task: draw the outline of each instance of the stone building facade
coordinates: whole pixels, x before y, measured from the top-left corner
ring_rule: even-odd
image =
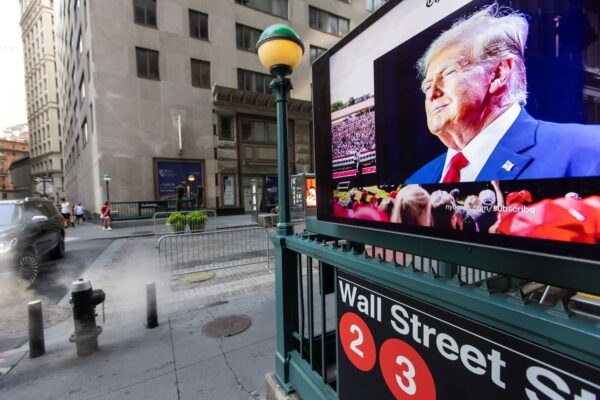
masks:
[[[218,208],[222,212],[242,212],[249,209],[250,181],[257,182],[262,207],[269,207],[277,193],[275,117],[274,98],[268,86],[270,78],[260,64],[254,46],[262,30],[273,23],[288,23],[301,35],[306,47],[303,62],[292,77],[294,88],[289,105],[290,131],[290,173],[310,172],[314,165],[311,132],[311,62],[372,12],[380,1],[306,0],[70,0],[54,1],[59,99],[67,196],[74,201],[83,201],[88,209],[99,208],[106,195],[102,175],[110,174],[110,201],[156,200],[173,197],[175,185],[189,186],[192,194],[201,186],[203,207]]]
[[[58,94],[57,89],[54,36],[53,31],[54,22],[53,17],[53,0],[19,0],[22,14],[20,22],[22,33],[24,57],[28,123],[30,131],[30,142],[31,152],[30,157],[31,173],[34,180],[46,179],[53,189],[49,197],[56,202],[65,192],[64,185],[61,134],[59,123]]]

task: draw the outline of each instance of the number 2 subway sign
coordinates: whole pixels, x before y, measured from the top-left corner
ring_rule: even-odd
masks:
[[[423,400],[446,399],[450,400],[485,399],[551,399],[600,400],[600,369],[418,300],[339,270],[337,281],[337,290],[339,375],[338,379],[340,399],[406,399]]]

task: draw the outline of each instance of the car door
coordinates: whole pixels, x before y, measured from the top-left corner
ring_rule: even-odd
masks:
[[[25,232],[36,255],[42,255],[48,252],[53,246],[53,241],[51,229],[51,222],[46,213],[43,203],[35,202],[25,203],[25,216],[24,220],[25,226]],[[39,217],[44,217],[45,219],[39,219]]]
[[[52,203],[48,202],[44,202],[44,208],[47,215],[49,219],[49,233],[51,237],[52,241],[52,250],[57,246],[64,228],[63,219],[56,208]]]

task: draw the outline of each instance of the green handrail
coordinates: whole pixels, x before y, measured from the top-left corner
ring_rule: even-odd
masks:
[[[522,297],[520,289],[514,291],[508,282],[501,290],[488,286],[493,282],[510,281],[513,276],[538,282],[598,294],[600,290],[600,263],[595,260],[578,260],[544,254],[465,244],[452,241],[323,222],[308,217],[307,228],[310,233],[294,236],[273,236],[275,250],[277,351],[275,373],[285,390],[298,392],[302,398],[338,399],[337,344],[338,340],[337,323],[332,327],[323,323],[337,316],[325,307],[325,297],[338,289],[328,283],[337,280],[337,270],[349,273],[427,303],[589,364],[600,368],[600,333],[596,322],[568,312],[559,302],[554,308],[535,304]],[[479,282],[465,282],[459,272],[466,266],[489,272],[475,275],[485,277]],[[375,247],[403,253],[387,262],[375,256]],[[318,286],[312,281],[319,278]]]

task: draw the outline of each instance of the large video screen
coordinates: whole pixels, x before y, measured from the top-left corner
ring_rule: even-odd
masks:
[[[600,0],[524,0],[520,1],[464,0],[442,1],[408,0],[388,2],[313,64],[313,91],[318,189],[318,219],[467,241],[598,259],[600,251]]]

